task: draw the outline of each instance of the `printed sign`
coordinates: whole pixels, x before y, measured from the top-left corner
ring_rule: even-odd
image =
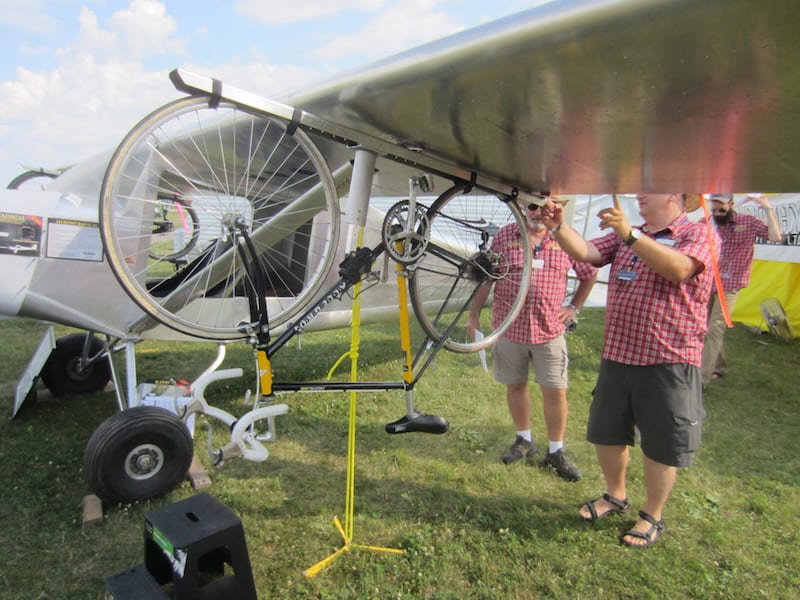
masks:
[[[66,259],[99,262],[103,261],[103,250],[98,223],[58,218],[48,220],[47,250],[46,254],[48,258]]]
[[[27,256],[39,256],[43,220],[41,216],[0,212],[0,253]]]

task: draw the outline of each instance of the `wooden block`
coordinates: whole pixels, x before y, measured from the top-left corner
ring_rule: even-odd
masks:
[[[211,480],[199,459],[195,456],[192,460],[188,474],[188,478],[193,488],[197,490],[204,490],[210,488],[212,484]]]
[[[84,527],[102,522],[103,518],[103,509],[101,500],[94,494],[83,496],[82,505],[82,526]]]

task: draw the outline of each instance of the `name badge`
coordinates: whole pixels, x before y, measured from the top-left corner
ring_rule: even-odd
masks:
[[[675,240],[670,238],[656,238],[656,242],[663,245],[668,246],[674,247],[675,245]]]
[[[637,274],[634,270],[622,269],[618,274],[618,280],[625,281],[632,281],[636,278]]]
[[[531,267],[534,269],[543,269],[544,267],[544,260],[542,259],[532,259],[532,262]]]

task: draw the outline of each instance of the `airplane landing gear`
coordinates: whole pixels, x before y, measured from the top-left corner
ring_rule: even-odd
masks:
[[[105,346],[99,339],[87,333],[75,333],[59,338],[42,371],[41,376],[42,380],[48,389],[56,396],[71,393],[80,394],[96,392],[103,389],[109,381],[111,377],[110,367],[107,360],[102,355]]]
[[[193,455],[193,443],[187,427],[175,414],[161,408],[149,406],[138,406],[117,413],[102,423],[95,431],[86,446],[83,465],[84,477],[92,492],[106,503],[126,503],[160,496],[172,490],[186,478]]]

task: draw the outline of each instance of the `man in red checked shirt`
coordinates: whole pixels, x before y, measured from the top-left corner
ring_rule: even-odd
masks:
[[[733,311],[739,291],[747,286],[749,282],[755,242],[757,238],[767,239],[772,242],[781,242],[782,235],[777,218],[768,198],[759,195],[753,198],[765,211],[767,216],[767,223],[752,215],[737,213],[734,209],[734,202],[731,194],[715,194],[710,197],[712,208],[712,216],[722,243],[719,259],[719,268],[725,299],[729,312]],[[704,387],[712,380],[725,376],[724,339],[726,324],[719,302],[718,291],[714,288],[709,305],[708,330],[706,335],[702,358],[702,378]]]
[[[701,377],[701,357],[712,278],[710,243],[719,244],[716,234],[709,237],[704,223],[692,223],[683,211],[685,194],[637,195],[643,227],[632,227],[618,206],[600,211],[600,228],[613,231],[588,242],[563,221],[563,209],[550,201],[542,210],[543,221],[564,250],[576,261],[586,261],[598,266],[611,264],[606,305],[605,342],[587,428],[587,439],[594,444],[606,485],[606,494],[581,506],[580,513],[585,520],[593,521],[628,510],[626,475],[630,447],[635,443],[635,427],[640,431],[646,498],[635,525],[619,537],[624,545],[647,548],[658,540],[664,530],[663,509],[676,480],[678,468],[691,465],[700,444],[703,417]]]
[[[564,335],[567,325],[575,320],[597,277],[597,268],[587,264],[577,264],[564,253],[539,219],[537,203],[526,206],[526,231],[533,253],[530,285],[526,303],[512,324],[493,348],[493,367],[495,380],[506,385],[507,402],[516,430],[516,439],[502,459],[505,464],[532,458],[538,450],[533,440],[530,427],[531,413],[531,400],[528,386],[529,368],[532,363],[543,400],[544,418],[549,441],[543,464],[567,481],[578,481],[582,475],[563,449],[568,414],[567,387],[568,352]],[[494,236],[491,249],[508,258],[511,269],[522,270],[522,233],[516,224],[509,224],[500,229]],[[509,302],[494,302],[492,316],[495,327],[504,319],[518,288],[513,277],[506,277],[495,284],[494,298],[508,298]],[[467,330],[472,337],[479,324],[480,311],[486,302],[493,282],[490,281],[478,291],[471,305]],[[579,283],[570,303],[565,306],[567,275],[572,268],[577,273]]]

